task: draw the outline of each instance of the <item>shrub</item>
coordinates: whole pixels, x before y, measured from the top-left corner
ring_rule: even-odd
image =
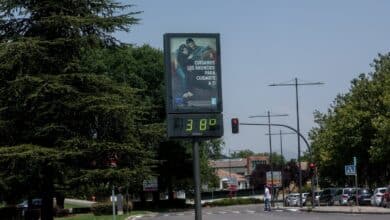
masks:
[[[263,201],[259,199],[251,198],[234,198],[232,199],[224,199],[208,203],[205,204],[205,206],[223,206],[238,205],[251,204],[255,204],[262,203]]]
[[[91,209],[92,213],[96,216],[104,215],[108,215],[112,214],[112,203],[110,202],[104,202],[102,203],[96,203],[92,205]],[[133,206],[132,202],[126,203],[126,201],[123,205],[123,211],[127,211],[127,207],[130,212],[133,208]],[[116,212],[118,211],[116,206]]]
[[[110,202],[106,202],[102,203],[96,203],[92,205],[91,210],[92,212],[95,216],[106,215],[112,214],[112,203]]]

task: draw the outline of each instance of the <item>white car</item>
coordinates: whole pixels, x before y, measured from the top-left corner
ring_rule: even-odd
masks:
[[[304,207],[306,204],[307,197],[308,197],[310,193],[309,193],[305,192],[307,193],[302,193],[302,201]]]
[[[380,187],[375,189],[372,197],[371,198],[371,205],[376,206],[382,206],[383,198],[384,194],[386,191],[386,187]]]
[[[288,206],[299,206],[299,195],[301,194],[297,193],[291,193],[289,194],[288,194],[285,200],[285,205]]]

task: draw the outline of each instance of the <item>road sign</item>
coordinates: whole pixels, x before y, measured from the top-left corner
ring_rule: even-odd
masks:
[[[267,185],[271,186],[273,181],[273,187],[281,187],[282,185],[282,178],[281,171],[273,171],[272,177],[273,177],[271,180],[271,171],[267,171],[269,172],[266,172],[266,179]]]
[[[158,191],[158,182],[157,177],[152,177],[152,178],[148,180],[144,180],[143,183],[143,191],[149,192]]]
[[[354,165],[345,165],[345,175],[356,175],[356,166]]]

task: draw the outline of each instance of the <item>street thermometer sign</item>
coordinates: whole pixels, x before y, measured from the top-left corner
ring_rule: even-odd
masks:
[[[222,99],[221,80],[220,43],[219,34],[189,33],[169,33],[164,35],[164,57],[167,99],[166,97],[166,108],[168,116],[168,138],[217,138],[223,135]]]

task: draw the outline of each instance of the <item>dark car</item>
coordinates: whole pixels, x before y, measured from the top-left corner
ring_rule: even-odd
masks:
[[[21,203],[17,204],[17,208],[18,208],[21,210],[23,217],[28,209],[28,202],[29,201],[25,200]],[[32,199],[32,207],[30,208],[35,209],[40,209],[42,205],[42,199],[38,198],[34,198],[36,199]]]
[[[385,207],[390,208],[390,185],[389,185],[384,193],[383,198],[382,206]]]
[[[337,191],[339,188],[325,188],[322,192],[319,198],[320,205],[321,204],[330,205],[334,205],[335,200],[335,196]]]
[[[356,205],[356,197],[357,195],[357,199],[358,205],[370,205],[371,203],[371,198],[373,194],[371,189],[366,188],[361,188],[357,189],[357,194],[355,189],[351,194],[350,198],[348,199],[348,203],[352,205]]]

